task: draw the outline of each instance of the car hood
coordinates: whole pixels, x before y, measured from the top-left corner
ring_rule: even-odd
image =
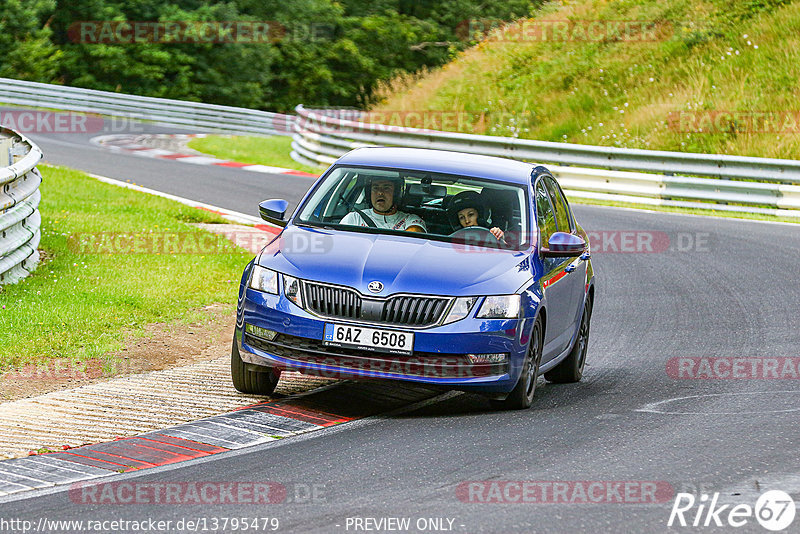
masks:
[[[397,293],[417,293],[458,296],[465,295],[505,294],[516,292],[532,275],[530,252],[524,252],[461,246],[454,244],[411,237],[316,229],[293,226],[288,227],[262,251],[258,259],[259,265],[299,278],[352,287],[364,294],[373,294],[367,287],[371,281],[380,281],[385,288],[376,295],[385,296]]]

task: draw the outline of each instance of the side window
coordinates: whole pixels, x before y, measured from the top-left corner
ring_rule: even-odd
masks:
[[[556,230],[556,223],[553,209],[544,186],[544,180],[540,180],[536,183],[535,192],[535,196],[537,223],[541,236],[541,242],[543,246],[547,246],[550,237]]]
[[[544,180],[553,203],[553,207],[555,212],[555,216],[558,228],[558,231],[569,233],[573,230],[572,226],[570,222],[570,217],[566,202],[559,188],[550,177],[545,177]]]
[[[332,221],[337,222],[350,211],[349,207],[352,203],[351,197],[354,196],[354,190],[357,183],[357,177],[353,172],[348,175],[343,176],[339,182],[320,202],[316,209],[314,214],[317,220],[322,220],[328,222]],[[324,217],[320,218],[320,211],[324,209],[323,213]]]

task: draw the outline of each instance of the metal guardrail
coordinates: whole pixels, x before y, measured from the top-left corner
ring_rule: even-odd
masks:
[[[0,128],[0,146],[3,152],[0,156],[0,285],[18,282],[34,270],[39,260],[38,246],[41,236],[41,219],[38,208],[41,197],[39,189],[42,179],[35,166],[43,156],[40,149],[24,136],[5,128]]]
[[[380,145],[438,149],[457,151],[575,167],[549,166],[569,196],[657,205],[688,207],[800,217],[800,161],[790,160],[628,149],[536,141],[513,138],[465,134],[365,123],[344,119],[298,106],[292,145],[292,158],[305,164],[328,165],[354,147]],[[620,172],[632,170],[648,172]]]
[[[152,121],[163,125],[207,130],[225,133],[243,133],[269,135],[291,135],[294,116],[244,108],[132,95],[64,86],[0,78],[0,102],[19,105],[124,117]]]

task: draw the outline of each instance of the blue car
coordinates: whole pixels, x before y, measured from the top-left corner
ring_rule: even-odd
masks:
[[[240,392],[271,395],[283,369],[336,378],[382,378],[421,383],[484,394],[500,408],[519,409],[532,405],[538,375],[557,383],[579,382],[584,370],[594,293],[594,278],[587,235],[577,222],[556,180],[545,167],[501,158],[423,149],[369,147],[356,149],[339,158],[310,189],[289,219],[285,219],[288,202],[268,199],[259,205],[262,218],[284,229],[244,270],[239,290],[237,321],[232,350],[232,381]]]

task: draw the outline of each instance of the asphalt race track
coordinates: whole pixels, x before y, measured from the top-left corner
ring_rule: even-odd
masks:
[[[228,481],[272,481],[287,487],[287,501],[277,504],[172,505],[160,504],[86,504],[73,502],[67,488],[26,494],[0,505],[3,518],[101,520],[165,520],[231,518],[279,518],[278,532],[389,532],[388,518],[410,518],[410,532],[442,530],[457,532],[718,532],[723,528],[667,526],[676,493],[719,494],[718,505],[730,505],[719,517],[725,523],[732,504],[752,504],[765,490],[784,490],[800,503],[800,459],[798,455],[800,413],[798,260],[800,226],[656,213],[579,205],[573,207],[580,222],[593,235],[592,250],[598,280],[586,372],[582,383],[571,385],[540,384],[532,410],[494,413],[483,398],[465,394],[449,395],[413,409],[355,422],[235,452],[111,478],[132,483]],[[256,200],[279,196],[295,202],[312,181],[304,177],[267,175],[148,159],[104,151],[88,144],[89,136],[29,136],[42,147],[47,160],[256,216]],[[601,502],[581,502],[570,497],[576,487],[587,488],[591,482],[604,481],[603,487],[659,488],[656,500],[604,492]],[[569,493],[541,492],[547,502],[520,502],[519,483],[535,481],[553,491],[553,483],[568,483]],[[778,358],[777,372],[765,372],[753,358]],[[752,516],[737,532],[767,532]],[[685,514],[693,522],[697,505]],[[726,374],[736,379],[707,379]],[[794,361],[794,374],[783,365]]]

